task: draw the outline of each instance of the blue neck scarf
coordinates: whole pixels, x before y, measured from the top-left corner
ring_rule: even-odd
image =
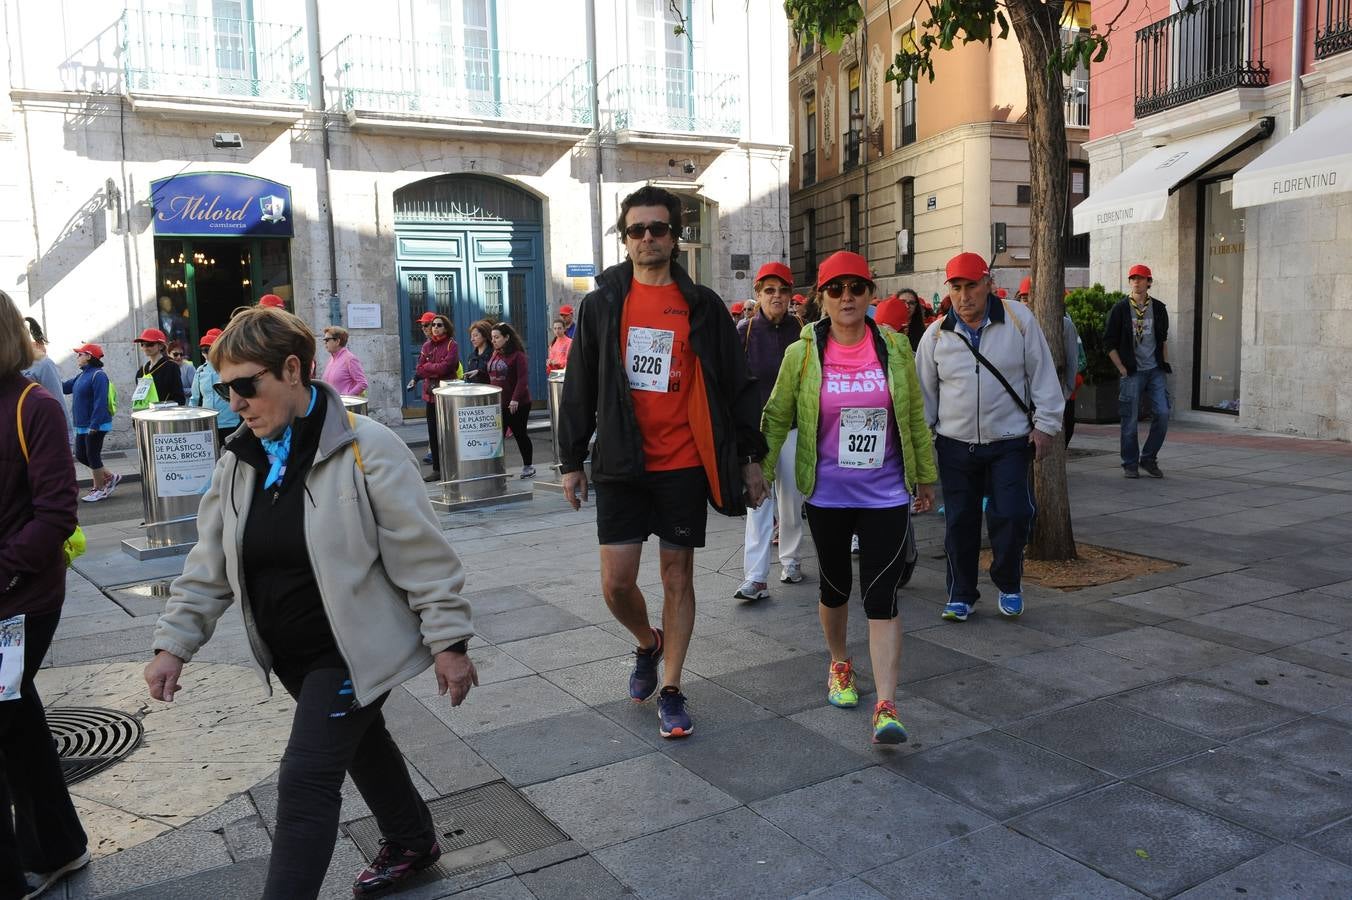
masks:
[[[288,425],[279,438],[261,438],[261,443],[266,453],[270,468],[264,484],[265,489],[270,488],[279,483],[284,477],[291,448],[292,426]],[[310,403],[303,417],[307,417],[313,412],[317,399],[316,387],[310,386]]]

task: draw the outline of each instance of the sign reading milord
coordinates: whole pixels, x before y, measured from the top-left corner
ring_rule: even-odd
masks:
[[[267,179],[238,173],[211,172],[182,174],[152,182],[151,202],[155,234],[162,236],[232,237],[292,237],[294,233],[294,217],[289,187]]]

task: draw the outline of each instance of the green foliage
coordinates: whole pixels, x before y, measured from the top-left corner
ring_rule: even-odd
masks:
[[[1065,309],[1075,326],[1084,347],[1087,365],[1085,379],[1087,383],[1102,383],[1117,380],[1118,374],[1108,355],[1109,347],[1104,346],[1103,335],[1108,313],[1119,300],[1125,299],[1127,295],[1119,291],[1108,291],[1100,284],[1095,284],[1091,287],[1072,290],[1065,297]]]
[[[853,34],[864,21],[864,12],[861,3],[856,0],[785,0],[785,10],[792,26],[795,39],[802,42],[805,37],[823,45],[832,53],[839,51],[845,38]]]

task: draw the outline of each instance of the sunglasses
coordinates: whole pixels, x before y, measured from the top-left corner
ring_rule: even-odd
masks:
[[[323,339],[324,342],[336,341],[339,339],[334,336],[325,336]]]
[[[654,221],[647,223],[637,223],[627,226],[624,231],[627,237],[634,240],[641,240],[646,232],[650,233],[654,238],[662,238],[670,234],[672,229],[669,222],[659,221]]]
[[[823,292],[832,299],[840,299],[847,289],[852,296],[861,297],[865,295],[871,290],[872,286],[869,282],[858,280],[854,280],[847,282],[832,281],[823,288]]]
[[[181,352],[174,352],[170,354],[171,358],[178,359],[182,359],[185,355]]]
[[[436,322],[429,323],[428,328],[434,328],[445,329],[446,326],[444,322]]]
[[[243,377],[227,381],[218,382],[212,386],[214,392],[223,400],[229,403],[231,390],[242,399],[251,399],[257,395],[257,380],[269,371],[265,369],[250,377]]]

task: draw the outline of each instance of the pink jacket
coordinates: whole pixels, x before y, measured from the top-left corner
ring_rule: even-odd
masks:
[[[322,380],[334,387],[340,394],[357,396],[363,394],[369,386],[360,359],[346,347],[341,347],[332,356],[324,371]]]

